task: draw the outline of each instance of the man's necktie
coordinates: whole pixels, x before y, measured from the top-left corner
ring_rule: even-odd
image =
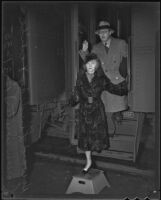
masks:
[[[108,53],[109,47],[107,47],[107,43],[104,44],[104,45],[106,52],[107,53]]]

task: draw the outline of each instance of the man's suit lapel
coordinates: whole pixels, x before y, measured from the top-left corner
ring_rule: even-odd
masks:
[[[111,63],[111,61],[113,58],[113,53],[115,50],[115,40],[112,36],[111,38],[111,41],[109,51],[108,49],[108,53],[106,57],[107,59],[106,60],[107,64]]]
[[[113,46],[114,40],[111,36],[110,48],[109,46],[108,55],[108,61],[109,59],[109,58],[111,54],[112,50],[113,52]]]

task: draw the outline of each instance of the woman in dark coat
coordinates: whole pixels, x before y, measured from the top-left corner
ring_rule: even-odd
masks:
[[[112,84],[110,80],[106,77],[102,69],[101,64],[96,54],[92,53],[87,55],[86,58],[84,67],[80,74],[78,73],[76,84],[73,94],[70,100],[70,104],[73,106],[80,104],[79,110],[79,114],[78,119],[79,117],[78,134],[78,147],[85,152],[86,158],[87,160],[86,165],[82,172],[87,174],[92,165],[91,152],[95,151],[100,152],[105,149],[109,149],[109,143],[108,128],[104,105],[101,99],[101,94],[105,89],[113,94],[116,94],[121,96],[127,94],[127,86],[125,81],[124,81],[117,85]]]

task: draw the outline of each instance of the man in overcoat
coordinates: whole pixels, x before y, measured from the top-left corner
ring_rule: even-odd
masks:
[[[127,66],[128,48],[127,44],[124,40],[112,37],[112,33],[114,32],[110,25],[111,24],[106,21],[100,21],[97,29],[95,33],[98,34],[99,37],[101,41],[93,46],[92,51],[93,53],[97,54],[97,55],[101,61],[102,67],[106,75],[110,79],[112,83],[117,84],[127,79]],[[120,96],[113,94],[112,94],[107,91],[105,91],[102,95],[102,99],[104,103],[107,115],[108,122],[109,126],[109,133],[113,134],[115,129],[114,123],[114,119],[120,119],[121,115],[121,111],[125,111],[128,107],[127,100],[127,96]]]

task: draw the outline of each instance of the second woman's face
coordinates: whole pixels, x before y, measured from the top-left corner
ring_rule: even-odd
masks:
[[[90,74],[94,74],[95,71],[97,67],[97,61],[96,60],[92,60],[86,63],[86,65],[87,73]]]

